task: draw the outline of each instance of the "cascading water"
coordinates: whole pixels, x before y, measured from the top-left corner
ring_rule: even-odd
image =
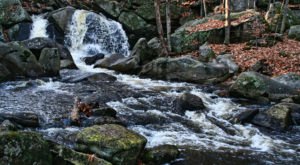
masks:
[[[92,12],[87,11],[83,10],[76,10],[72,18],[72,21],[69,27],[69,34],[66,35],[65,44],[69,49],[77,66],[81,68],[85,66],[82,62],[82,57],[100,54],[109,55],[114,54],[118,54],[126,56],[130,55],[129,54],[129,47],[128,40],[126,34],[122,28],[121,24],[115,21],[107,19],[105,16],[99,15]]]
[[[43,37],[47,38],[49,37],[47,33],[47,29],[46,31],[48,24],[49,24],[47,19],[46,19],[41,15],[33,15],[32,18],[33,22],[32,27],[30,34],[30,39],[39,37]]]
[[[102,16],[97,14],[82,10],[77,10],[73,16],[69,34],[66,35],[66,43],[77,66],[81,69],[90,72],[103,72],[117,77],[117,83],[92,84],[80,83],[64,83],[56,81],[45,82],[43,81],[21,82],[0,84],[0,111],[7,111],[17,110],[21,111],[28,110],[35,111],[41,115],[46,126],[41,132],[50,137],[57,139],[63,134],[76,132],[79,128],[56,128],[58,121],[68,115],[71,108],[74,96],[86,96],[102,88],[117,89],[112,87],[116,85],[118,89],[122,89],[121,84],[126,84],[128,89],[133,93],[138,93],[142,96],[127,96],[127,90],[121,100],[113,101],[109,100],[104,103],[118,111],[118,115],[127,124],[129,128],[145,136],[148,140],[147,146],[150,147],[165,144],[174,144],[180,146],[187,146],[202,150],[229,152],[249,151],[251,155],[270,154],[271,158],[267,157],[260,161],[264,164],[276,164],[281,163],[292,164],[296,162],[300,162],[300,144],[294,142],[295,139],[299,141],[299,135],[295,134],[287,137],[283,140],[274,136],[264,134],[258,129],[250,124],[246,125],[236,124],[229,122],[228,118],[247,108],[234,102],[228,98],[221,98],[211,93],[204,92],[201,86],[187,83],[178,83],[146,79],[142,79],[136,76],[117,74],[109,70],[89,66],[82,62],[82,58],[100,53],[107,55],[115,53],[121,54],[125,56],[129,55],[129,48],[126,35],[119,23],[109,20]],[[186,92],[189,92],[200,97],[207,108],[207,112],[198,112],[186,111],[185,115],[180,115],[173,113],[172,108],[173,101],[180,95]],[[39,19],[34,19],[33,27],[32,32],[37,37],[45,36],[46,22]],[[209,119],[213,119],[230,129],[233,133],[231,134],[225,131],[218,125]],[[103,97],[115,92],[108,90]]]

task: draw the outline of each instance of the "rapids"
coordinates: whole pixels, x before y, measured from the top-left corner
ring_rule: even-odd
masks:
[[[300,130],[290,133],[274,133],[262,130],[250,124],[243,125],[231,123],[229,119],[236,114],[252,106],[266,109],[270,105],[243,105],[235,102],[230,98],[221,98],[214,93],[219,87],[202,86],[194,84],[163,81],[139,78],[138,76],[120,74],[110,70],[97,68],[85,64],[80,60],[84,57],[101,53],[108,55],[118,53],[129,56],[129,46],[126,35],[121,25],[100,15],[78,9],[74,14],[70,28],[70,33],[66,35],[66,45],[69,49],[77,66],[81,70],[75,77],[89,72],[96,73],[104,73],[117,77],[117,82],[88,82],[84,81],[75,83],[63,82],[60,78],[9,82],[0,83],[0,112],[32,111],[40,116],[42,127],[38,130],[47,138],[72,146],[65,137],[79,130],[81,127],[71,127],[66,124],[75,96],[84,97],[91,95],[100,96],[102,103],[117,110],[119,118],[131,129],[145,136],[148,140],[147,147],[169,144],[177,145],[185,151],[186,155],[183,160],[179,160],[173,164],[197,164],[197,160],[206,153],[214,155],[208,162],[215,163],[231,163],[228,159],[234,159],[236,163],[261,164],[296,164],[300,162]],[[177,96],[189,92],[202,98],[207,109],[206,113],[187,111],[183,116],[173,113],[173,103]],[[47,35],[42,29],[47,28],[47,21],[41,20],[41,17],[35,17],[32,30],[32,37]],[[209,119],[214,119],[235,133],[231,134],[225,131]],[[65,75],[70,75],[67,70]]]

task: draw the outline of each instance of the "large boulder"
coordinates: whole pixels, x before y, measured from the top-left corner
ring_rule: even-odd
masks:
[[[47,74],[48,75],[59,75],[60,67],[60,55],[61,57],[59,50],[56,48],[44,48],[41,53],[40,55],[39,62],[40,63]]]
[[[288,36],[289,38],[294,39],[300,41],[300,25],[294,25],[296,26],[291,26],[291,28],[289,30]]]
[[[57,28],[58,27],[61,32],[63,32],[63,34],[66,34],[68,27],[72,20],[72,17],[76,9],[68,6],[69,7],[62,8],[57,10],[50,13],[48,17],[49,22],[54,24]]]
[[[120,15],[121,11],[121,7],[119,3],[117,1],[105,0],[95,0],[95,4],[100,8],[100,10],[106,14],[107,14],[112,17],[116,18]]]
[[[221,82],[228,78],[229,74],[228,68],[223,65],[210,63],[202,63],[191,58],[192,57],[184,56],[185,57],[173,58],[159,58],[145,65],[140,73],[141,76],[145,76],[157,79],[171,80],[180,81],[190,82],[203,84],[207,84]]]
[[[144,148],[147,141],[144,137],[119,125],[109,124],[99,125],[91,127],[86,128],[77,134],[77,140],[75,148],[80,151],[86,151],[84,152],[94,153],[101,158],[103,158],[117,165],[129,165],[136,164],[139,156],[141,152]]]
[[[205,62],[212,61],[212,59],[216,58],[215,57],[215,53],[210,46],[206,43],[202,45],[199,48],[199,61]]]
[[[124,27],[127,32],[132,34],[134,35],[133,37],[129,36],[129,40],[130,39],[132,38],[134,40],[139,38],[143,36],[148,38],[149,37],[153,37],[156,33],[156,29],[154,25],[148,23],[142,18],[135,13],[130,11],[125,11],[121,13],[118,19],[118,20]]]
[[[210,43],[224,43],[224,27],[223,23],[224,19],[225,19],[223,15],[213,15],[215,16],[205,17],[206,18],[192,20],[187,22],[176,30],[171,36],[172,50],[177,53],[190,51],[197,50],[199,47],[201,45],[208,41]],[[248,25],[252,25],[254,20],[259,20],[259,13],[252,10],[249,10],[237,13],[232,13],[231,18],[239,21],[232,21],[232,29],[233,33],[231,36],[232,38],[241,39],[245,39],[245,36],[251,37],[251,33],[246,35],[248,29],[247,28]]]
[[[283,130],[288,128],[289,126],[294,125],[299,125],[300,120],[299,115],[300,117],[300,105],[296,104],[288,103],[279,103],[281,104],[277,104],[266,110],[262,110],[252,119],[252,123],[261,126],[275,130]]]
[[[59,53],[61,57],[59,58],[64,59],[66,59],[73,60],[71,55],[69,51],[65,46],[60,44],[53,40],[48,38],[32,38],[34,39],[30,39],[20,42],[22,45],[30,50],[37,56],[39,56],[43,49],[46,48],[57,48]]]
[[[183,116],[186,110],[193,111],[200,111],[204,109],[205,109],[205,107],[201,98],[197,96],[190,93],[184,93],[176,99],[174,103],[175,103],[175,112],[181,114]]]
[[[296,89],[299,90],[300,90],[300,75],[295,73],[288,73],[286,74],[285,74],[278,76],[274,78],[273,79],[281,83],[286,84],[286,85]]]
[[[270,4],[269,10],[267,12],[265,16],[265,19],[268,24],[271,31],[275,31],[279,32],[281,27],[282,21],[282,5],[280,2],[277,2]],[[292,25],[296,25],[300,23],[300,21],[294,13],[288,7],[286,15],[287,14],[286,24],[285,28],[287,29],[291,27]]]
[[[148,165],[154,165],[165,164],[170,163],[170,162],[175,160],[179,155],[180,153],[177,147],[176,146],[168,145],[161,145],[163,146],[158,146],[153,148],[147,149],[146,150],[143,155],[142,159],[143,163],[145,163]]]
[[[234,96],[239,96],[252,99],[256,99],[260,100],[261,99],[279,100],[285,98],[294,96],[299,95],[299,92],[289,86],[286,85],[278,82],[268,77],[255,72],[245,72],[241,74],[240,74],[236,81],[232,85],[230,88],[230,93]]]
[[[17,43],[10,43],[8,44],[0,43],[0,63],[2,67],[4,70],[4,74],[8,74],[8,79],[13,77],[20,76],[36,77],[44,74],[44,71],[41,66],[38,62],[35,56],[31,51]],[[6,78],[2,78],[0,79],[4,79]]]
[[[51,155],[48,143],[42,138],[39,134],[31,132],[1,132],[0,135],[0,164],[5,164],[16,165],[25,164],[48,165],[52,165],[52,155]]]
[[[13,25],[22,22],[27,21],[31,21],[31,18],[29,14],[23,8],[20,0],[1,0],[0,3],[0,25]]]
[[[16,112],[14,113],[0,113],[0,122],[1,122],[5,120],[10,120],[10,121],[25,127],[38,127],[39,125],[39,117],[35,113],[29,112]]]
[[[233,55],[231,54],[225,54],[217,56],[216,61],[221,64],[223,64],[229,68],[229,72],[233,74],[237,73],[239,71],[239,67],[235,62],[233,59]]]
[[[155,50],[150,47],[149,46],[146,39],[144,38],[140,38],[135,45],[132,50],[130,56],[134,56],[137,60],[139,64],[139,65],[143,65],[149,62],[158,57],[158,55],[155,51]]]
[[[30,35],[31,27],[32,29],[32,23],[27,22],[24,22],[16,24],[7,30],[8,38],[11,41],[22,41],[28,39],[29,39]]]

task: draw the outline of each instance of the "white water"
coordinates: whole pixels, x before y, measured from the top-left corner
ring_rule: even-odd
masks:
[[[129,56],[129,48],[128,39],[120,23],[110,20],[103,16],[88,11],[82,10],[76,10],[72,18],[72,22],[69,28],[70,33],[66,35],[65,43],[69,48],[74,60],[79,68],[85,67],[84,66],[81,61],[82,57],[85,57],[91,55],[96,55],[100,53],[106,55],[116,54],[120,54],[125,56]]]
[[[48,25],[49,24],[47,19],[43,19],[45,18],[41,15],[33,15],[32,18],[33,22],[32,27],[30,34],[30,39],[40,37],[47,37],[45,38],[49,37],[47,33],[47,30],[46,29]]]
[[[170,105],[164,105],[159,109],[152,109],[142,110],[130,108],[130,104],[138,104],[141,100],[152,105],[153,100],[157,99],[161,99],[165,96],[175,97],[180,95],[184,92],[176,89],[185,89],[195,95],[201,97],[208,110],[207,114],[187,111],[185,115],[180,117],[184,120],[188,120],[197,125],[203,131],[200,133],[193,131],[180,122],[174,122],[170,124],[162,125],[156,125],[152,124],[146,125],[136,125],[130,126],[130,129],[136,131],[145,136],[148,140],[147,146],[150,147],[165,144],[187,145],[196,147],[199,149],[203,148],[212,149],[221,149],[228,148],[236,150],[241,149],[245,149],[271,153],[276,151],[279,152],[297,153],[295,147],[281,140],[273,139],[263,134],[256,128],[251,125],[230,124],[225,118],[245,109],[238,104],[234,103],[229,98],[220,98],[212,99],[213,94],[204,93],[200,88],[188,83],[177,83],[147,79],[142,79],[136,76],[125,75],[121,74],[116,74],[112,71],[87,65],[81,60],[84,57],[98,53],[103,53],[107,55],[115,53],[121,53],[125,56],[129,55],[127,38],[120,24],[106,19],[105,17],[99,16],[87,11],[77,10],[74,15],[70,28],[70,32],[67,36],[66,44],[67,44],[75,62],[79,69],[89,72],[103,72],[117,77],[118,81],[129,85],[133,88],[159,92],[161,95],[159,96],[135,99],[136,98],[125,98],[120,102],[109,102],[107,104],[118,111],[118,114],[128,116],[135,114],[144,114],[156,116],[160,118],[171,118],[178,115],[168,111],[161,111]],[[230,135],[213,123],[206,117],[211,117],[216,119],[235,131],[236,135]],[[43,85],[39,88],[46,89],[54,87],[56,91],[59,90],[59,86],[50,82],[50,84]],[[115,40],[116,31],[122,40]],[[93,31],[88,32],[90,27],[94,27]],[[41,27],[47,27],[43,25],[38,25]],[[87,35],[90,38],[86,39]],[[47,24],[45,21],[43,24]]]

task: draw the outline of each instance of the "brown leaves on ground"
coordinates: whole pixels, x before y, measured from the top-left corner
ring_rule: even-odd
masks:
[[[300,42],[290,39],[284,38],[283,42],[279,42],[271,47],[252,47],[247,49],[246,43],[231,44],[227,46],[222,44],[211,44],[212,49],[218,54],[222,54],[223,52],[232,53],[235,61],[241,68],[243,72],[260,60],[265,59],[268,65],[270,66],[273,76],[278,75],[284,74],[290,72],[294,72],[300,74]]]

